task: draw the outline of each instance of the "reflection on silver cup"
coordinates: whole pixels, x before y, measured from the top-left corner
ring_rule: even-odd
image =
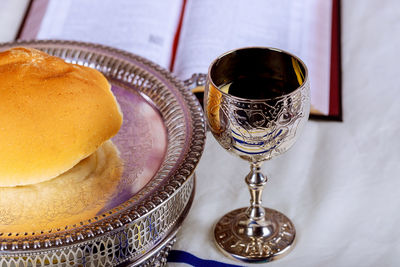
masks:
[[[288,218],[279,212],[261,206],[261,199],[263,187],[268,179],[260,172],[260,167],[263,161],[268,160],[285,152],[294,144],[309,115],[310,105],[309,80],[306,67],[300,59],[286,52],[277,49],[257,47],[240,49],[229,52],[216,59],[210,66],[204,96],[204,101],[206,116],[210,130],[223,148],[251,163],[251,170],[245,179],[251,193],[251,206],[233,211],[227,214],[217,223],[214,233],[216,242],[219,248],[228,255],[247,262],[270,261],[281,256],[292,248],[295,236],[295,228]]]

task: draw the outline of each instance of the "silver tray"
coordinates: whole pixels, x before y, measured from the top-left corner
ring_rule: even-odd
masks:
[[[66,194],[55,193],[49,197],[48,192],[62,192],[53,188],[61,185],[50,184],[36,189],[35,194],[23,192],[31,199],[19,199],[17,192],[0,187],[0,266],[110,266],[136,264],[154,264],[164,256],[174,241],[174,236],[190,207],[194,191],[194,172],[204,148],[205,136],[205,125],[201,107],[193,94],[168,72],[152,62],[130,53],[105,46],[78,42],[46,40],[48,41],[25,41],[0,44],[0,51],[17,46],[33,47],[62,58],[69,62],[89,66],[102,72],[109,80],[124,114],[124,120],[122,128],[112,141],[118,149],[123,165],[122,176],[111,185],[109,180],[104,180],[101,187],[74,183],[61,183]]]

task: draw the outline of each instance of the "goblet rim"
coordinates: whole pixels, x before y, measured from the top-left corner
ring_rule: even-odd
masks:
[[[248,46],[232,49],[220,55],[213,60],[210,65],[208,69],[207,76],[207,81],[223,95],[230,98],[235,99],[239,101],[249,101],[258,103],[286,98],[297,93],[305,88],[309,82],[309,78],[307,65],[297,56],[285,50],[273,47],[265,46]],[[296,59],[301,64],[304,69],[304,80],[301,85],[289,93],[284,94],[280,96],[269,98],[252,99],[239,97],[225,92],[220,89],[213,81],[211,77],[211,70],[215,63],[223,57],[237,51],[244,50],[247,49],[256,49],[273,50],[282,53],[284,53]]]

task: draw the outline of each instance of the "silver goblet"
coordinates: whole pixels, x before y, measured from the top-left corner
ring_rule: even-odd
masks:
[[[209,128],[220,145],[227,150],[250,162],[250,172],[245,179],[251,195],[250,207],[237,209],[223,216],[215,226],[214,235],[217,246],[228,255],[246,262],[266,262],[274,260],[287,253],[293,246],[295,235],[295,229],[291,221],[284,214],[272,209],[262,207],[262,192],[267,179],[261,172],[260,168],[263,162],[283,153],[294,144],[309,115],[310,105],[309,80],[306,66],[300,59],[293,55],[278,49],[263,47],[251,47],[234,50],[222,55],[213,61],[209,69],[205,88],[204,101],[205,112]]]

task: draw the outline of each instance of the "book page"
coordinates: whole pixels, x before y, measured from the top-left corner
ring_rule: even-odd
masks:
[[[207,73],[209,65],[216,57],[229,50],[249,46],[263,46],[279,48],[295,54],[303,60],[308,67],[311,87],[311,100],[313,107],[325,114],[329,114],[330,70],[331,30],[332,12],[332,1],[322,0],[223,0],[216,1],[212,0],[204,0],[200,1],[188,0],[183,23],[174,71],[181,79],[187,79],[194,73]]]
[[[170,62],[170,55],[182,5],[182,0],[172,0],[166,1],[162,0],[140,1],[110,0],[99,1],[93,0],[50,0],[38,34],[36,39],[56,39],[73,40],[98,43],[122,49],[139,55],[159,64],[167,69]]]

